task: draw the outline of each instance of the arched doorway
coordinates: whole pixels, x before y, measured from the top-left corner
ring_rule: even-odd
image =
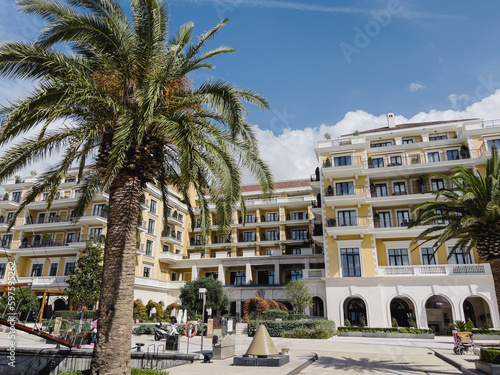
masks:
[[[313,297],[313,301],[312,316],[317,317],[324,317],[324,307],[323,300],[319,297]]]
[[[62,299],[58,299],[54,302],[53,307],[54,305],[54,311],[65,310],[66,310],[66,302]]]
[[[413,312],[414,310],[412,302],[406,298],[402,297],[398,297],[393,299],[390,304],[391,320],[391,324],[393,319],[396,319],[397,323],[399,327],[410,327],[410,321],[415,321],[415,317]]]
[[[434,331],[436,335],[443,335],[452,334],[449,328],[449,324],[454,321],[452,313],[452,309],[451,304],[447,299],[441,296],[435,295],[429,298],[426,303],[427,323],[429,327]]]
[[[485,328],[485,323],[490,326],[492,326],[492,323],[490,310],[486,300],[481,297],[477,296],[473,296],[466,298],[463,304],[464,317],[466,321],[469,319],[471,320],[476,328]]]
[[[351,298],[347,299],[344,305],[344,309],[345,319],[348,319],[352,325],[357,326],[361,325],[362,320],[364,319],[365,325],[367,322],[366,306],[365,303],[362,299],[358,298]]]

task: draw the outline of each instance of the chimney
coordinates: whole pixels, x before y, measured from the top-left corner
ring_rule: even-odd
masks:
[[[389,128],[395,128],[396,124],[395,123],[395,119],[394,114],[393,112],[389,112],[387,115],[387,119]]]

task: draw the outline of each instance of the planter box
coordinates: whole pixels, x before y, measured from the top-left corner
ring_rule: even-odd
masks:
[[[434,334],[426,334],[406,333],[384,332],[339,332],[339,336],[351,337],[384,338],[394,338],[415,339],[434,339]]]
[[[484,373],[492,375],[500,375],[500,365],[488,363],[478,360],[475,361],[475,366],[476,370],[478,370]]]
[[[472,340],[500,340],[500,335],[496,334],[490,334],[492,335],[484,334],[473,334],[472,338],[474,339]]]

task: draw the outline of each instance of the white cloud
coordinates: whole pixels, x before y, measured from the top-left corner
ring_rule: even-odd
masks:
[[[414,82],[409,85],[409,90],[413,92],[414,91],[421,90],[419,89],[423,89],[427,86],[425,86],[416,82]]]
[[[376,115],[360,110],[347,112],[343,119],[337,123],[332,125],[323,124],[318,127],[309,127],[299,130],[286,129],[280,134],[276,134],[270,130],[264,130],[255,124],[255,129],[258,137],[261,156],[271,167],[275,180],[296,179],[307,178],[313,173],[318,164],[314,151],[318,144],[319,140],[324,139],[324,133],[330,133],[334,139],[341,135],[364,130],[387,126],[386,114]],[[480,118],[485,120],[500,119],[500,89],[491,95],[460,110],[431,110],[427,112],[420,112],[409,118],[396,115],[396,124],[416,122],[439,121],[472,118]],[[450,96],[450,100],[455,99],[457,105],[461,96]],[[251,178],[245,174],[245,183],[252,182]]]

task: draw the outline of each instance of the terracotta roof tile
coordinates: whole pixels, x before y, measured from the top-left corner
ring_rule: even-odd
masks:
[[[303,187],[310,186],[310,182],[309,179],[302,179],[300,180],[295,180],[279,181],[275,182],[275,189],[284,189],[298,187]],[[242,185],[242,192],[260,191],[261,189],[260,185],[258,184],[252,184],[250,185]]]

